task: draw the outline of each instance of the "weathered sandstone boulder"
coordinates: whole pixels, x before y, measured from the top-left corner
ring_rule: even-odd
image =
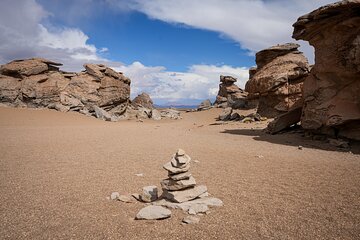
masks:
[[[354,139],[360,140],[360,26],[360,0],[347,0],[325,6],[299,18],[297,22],[293,25],[294,29],[293,38],[300,40],[307,40],[315,49],[315,64],[311,71],[310,76],[304,81],[304,103],[301,123],[303,128],[337,136],[342,136]]]
[[[253,68],[249,70],[250,79],[246,84],[245,91],[249,93],[248,97],[248,101],[254,101],[258,98],[258,112],[261,116],[268,117],[274,117],[290,110],[291,107],[297,102],[302,100],[302,88],[304,79],[308,76],[310,70],[308,62],[306,58],[298,49],[299,45],[292,43],[274,46],[270,48],[261,51],[256,54],[257,69]]]
[[[221,74],[220,79],[219,91],[214,104],[215,105],[223,108],[230,107],[234,109],[246,108],[247,107],[246,100],[247,93],[245,92],[236,85],[234,84],[237,80],[236,78],[229,76],[222,76]]]
[[[142,93],[140,94],[132,100],[132,105],[136,107],[140,107],[141,106],[145,108],[152,109],[154,108],[152,99],[150,97],[147,93]]]
[[[59,70],[60,63],[56,63],[45,59],[37,58],[23,60],[16,60],[4,65],[0,66],[0,102],[16,107],[20,106],[24,107],[41,108],[53,108],[62,111],[78,111],[85,114],[90,113],[104,119],[108,119],[112,116],[116,117],[122,115],[128,106],[130,93],[130,80],[121,73],[116,72],[102,64],[84,64],[86,71],[78,73],[66,73]]]

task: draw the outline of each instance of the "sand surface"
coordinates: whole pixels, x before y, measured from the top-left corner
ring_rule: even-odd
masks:
[[[306,139],[298,133],[289,133],[273,136],[263,133],[264,124],[252,124],[232,123],[219,125],[214,119],[220,112],[217,108],[209,111],[183,114],[184,119],[175,121],[143,121],[106,122],[74,113],[62,113],[50,110],[0,108],[0,239],[7,239],[360,239],[360,147],[354,143],[350,153],[338,151],[324,142]],[[161,166],[168,161],[177,148],[183,148],[197,163],[192,164],[191,171],[198,184],[205,184],[212,195],[223,200],[225,205],[220,208],[213,208],[208,215],[202,216],[199,224],[183,226],[179,223],[185,215],[181,210],[173,210],[172,218],[160,221],[135,221],[134,216],[145,205],[141,203],[128,204],[105,199],[114,191],[125,193],[140,192],[143,186],[156,185],[168,175]],[[137,177],[135,173],[143,173],[144,177]],[[303,150],[298,149],[299,144],[303,146]]]

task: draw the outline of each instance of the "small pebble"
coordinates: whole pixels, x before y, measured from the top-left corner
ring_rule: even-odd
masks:
[[[303,149],[303,146],[298,146],[298,149],[301,150]]]
[[[111,193],[110,199],[113,200],[119,199],[117,198],[121,195],[117,192],[112,192],[114,193]]]

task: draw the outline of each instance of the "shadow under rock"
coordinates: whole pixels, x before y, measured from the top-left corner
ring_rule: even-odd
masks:
[[[310,148],[330,151],[347,152],[351,151],[354,154],[360,154],[360,141],[349,141],[350,148],[345,149],[336,147],[331,145],[325,140],[315,140],[308,138],[304,137],[302,132],[298,131],[293,131],[272,135],[267,133],[261,129],[226,129],[220,133],[229,134],[249,136],[252,136],[254,140],[259,141],[264,141],[272,143],[297,147],[301,146],[305,148]]]

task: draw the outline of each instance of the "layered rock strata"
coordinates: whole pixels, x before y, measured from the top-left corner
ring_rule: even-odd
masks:
[[[248,92],[247,102],[254,102],[258,101],[258,112],[261,116],[268,117],[274,117],[290,110],[294,105],[301,104],[303,82],[308,75],[310,70],[310,67],[306,58],[298,49],[299,45],[292,43],[274,46],[270,48],[261,51],[256,54],[256,60],[257,68],[251,68],[249,72],[250,78],[245,87],[245,91]]]
[[[238,87],[235,83],[237,79],[231,76],[222,76],[221,74],[220,78],[220,82],[218,94],[215,101],[214,105],[224,108],[229,107],[236,109],[246,108],[247,106],[246,100],[247,94],[247,93]]]
[[[307,40],[315,49],[315,64],[311,71],[310,76],[304,81],[304,103],[301,122],[303,128],[313,131],[360,140],[360,31],[360,0],[346,0],[325,6],[299,18],[297,22],[293,25],[294,29],[293,38],[300,40]]]
[[[39,58],[33,58],[25,60],[16,60],[4,65],[0,66],[0,102],[10,106],[19,107],[46,108],[53,108],[57,110],[65,112],[70,111],[77,111],[83,114],[101,116],[101,118],[110,119],[120,117],[125,111],[129,103],[130,91],[130,79],[118,72],[101,64],[85,64],[85,71],[78,73],[68,73],[58,70],[62,64]]]

